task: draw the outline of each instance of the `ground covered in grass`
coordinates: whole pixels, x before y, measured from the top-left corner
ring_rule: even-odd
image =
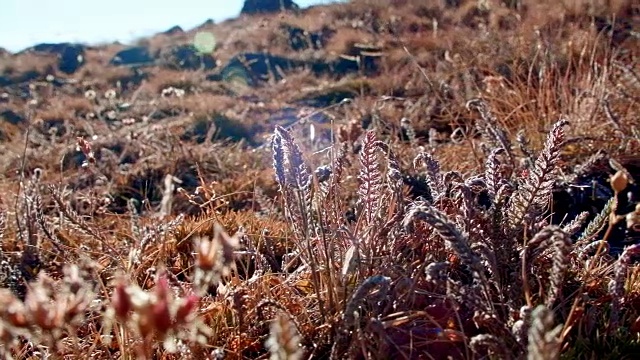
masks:
[[[620,359],[640,356],[640,203],[640,8],[632,1],[495,1],[353,0],[349,2],[271,14],[244,15],[218,24],[209,21],[193,30],[172,29],[134,44],[38,46],[16,54],[0,51],[0,350],[6,359],[330,359],[520,359]]]

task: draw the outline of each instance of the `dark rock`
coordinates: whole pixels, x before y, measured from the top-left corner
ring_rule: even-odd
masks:
[[[254,14],[275,13],[288,10],[298,10],[299,6],[291,0],[245,0],[242,10],[241,9],[241,14]]]
[[[552,223],[558,224],[567,219],[574,219],[581,213],[585,211],[594,216],[602,210],[607,202],[614,194],[608,182],[608,176],[605,172],[598,174],[590,174],[586,176],[579,177],[570,184],[564,184],[554,189],[553,196],[553,205]]]
[[[346,221],[350,224],[356,223],[357,219],[356,213],[355,209],[351,208],[344,213],[344,217]]]
[[[409,187],[409,195],[411,199],[420,200],[422,201],[433,202],[433,196],[429,185],[426,176],[422,175],[403,175],[403,184]]]
[[[12,79],[8,76],[4,75],[0,75],[0,87],[8,86],[13,84],[13,83]]]
[[[119,51],[110,61],[110,65],[123,66],[133,66],[150,65],[155,62],[155,58],[147,47],[140,46],[126,49]]]
[[[297,69],[305,67],[308,64],[303,61],[291,59],[266,53],[246,53],[237,55],[233,58],[218,73],[207,76],[207,79],[214,81],[239,82],[243,83],[249,86],[256,86],[271,79],[278,81],[282,79],[285,73]]]
[[[248,144],[255,145],[253,138],[253,132],[245,125],[239,121],[230,118],[218,113],[209,116],[196,118],[193,122],[179,138],[184,141],[194,141],[197,143],[202,143],[208,140],[212,141],[219,140],[228,140],[234,142],[246,141]]]
[[[233,58],[221,69],[217,72],[207,76],[207,80],[214,81],[224,81],[230,83],[241,83],[245,85],[254,87],[271,80],[280,81],[287,73],[297,70],[308,68],[317,76],[327,76],[337,79],[355,73],[370,76],[379,74],[379,60],[382,54],[355,48],[358,55],[343,55],[336,60],[327,62],[322,60],[312,62],[308,61],[293,59],[266,53],[245,53],[237,55]]]
[[[181,27],[176,25],[167,30],[163,32],[162,33],[162,34],[167,35],[171,35],[184,33],[184,31]]]
[[[86,48],[85,45],[68,43],[41,43],[25,50],[20,53],[32,53],[49,54],[57,56],[58,60],[58,69],[65,74],[74,74],[85,62],[84,56]]]
[[[357,93],[345,90],[337,90],[333,91],[326,91],[328,92],[310,94],[300,101],[300,103],[309,106],[317,107],[318,108],[322,108],[337,104],[347,99],[352,99],[356,97]]]
[[[11,110],[3,110],[0,114],[0,119],[9,123],[16,125],[23,123],[26,119],[24,117]]]
[[[164,66],[176,69],[187,70],[199,70],[197,69],[211,70],[216,67],[216,60],[209,54],[200,53],[193,45],[178,45],[161,54]]]
[[[37,52],[35,53],[58,54],[63,52],[66,47],[72,45],[68,43],[40,43],[24,50],[18,53],[20,54]]]
[[[594,18],[594,25],[599,33],[603,33],[610,37],[614,45],[619,45],[628,39],[633,37],[634,31],[640,30],[640,27],[635,19],[627,18],[615,18],[615,21],[607,17],[598,16]]]
[[[342,55],[338,59],[329,62],[317,61],[311,64],[311,71],[317,76],[328,76],[335,79],[338,79],[347,75],[357,73],[361,73],[364,75],[373,75],[376,73],[375,68],[369,68],[369,71],[365,71],[359,58],[346,56]]]
[[[640,243],[640,228],[636,227],[628,228],[625,220],[613,224],[608,239],[608,243],[610,247],[610,254],[614,256],[620,256],[627,246],[634,245]],[[637,184],[629,184],[625,190],[619,193],[617,197],[618,205],[615,214],[623,217],[628,214],[633,212],[640,200],[640,186]],[[608,229],[604,228],[599,234],[599,238],[603,238]]]
[[[566,224],[573,220],[582,212],[587,212],[587,219],[580,230],[573,237],[574,241],[582,235],[586,227],[597,215],[601,213],[610,199],[616,195],[612,189],[609,180],[612,172],[608,163],[608,158],[604,157],[595,162],[591,168],[578,174],[573,178],[561,181],[554,187],[552,202],[552,213],[548,213],[553,224]],[[628,228],[625,221],[614,223],[610,230],[608,225],[600,230],[596,237],[601,240],[608,231],[609,233],[608,242],[610,255],[617,257],[623,252],[626,246],[640,243],[640,228]],[[616,199],[615,215],[622,216],[633,212],[640,201],[640,186],[636,183],[629,183],[626,188],[619,192]],[[627,169],[634,179],[640,178],[640,163],[632,155],[631,160],[621,161],[623,167]]]
[[[341,55],[338,59],[329,63],[319,63],[313,68],[315,73],[319,75],[329,75],[335,77],[341,77],[345,76],[349,74],[356,73],[360,72],[362,68],[362,64],[357,56],[353,56]]]
[[[355,72],[360,72],[368,76],[379,74],[380,60],[383,55],[380,48],[374,45],[360,44],[354,44],[347,53],[343,55],[333,64],[334,68],[333,72],[339,75],[344,75]]]
[[[145,210],[142,204],[147,203],[154,205],[158,204],[162,197],[162,180],[164,177],[162,170],[153,168],[146,168],[138,173],[135,177],[131,177],[129,182],[121,186],[114,187],[110,196],[114,200],[107,206],[108,211],[118,214],[124,213],[128,211],[129,206],[133,205],[138,213],[141,213]]]
[[[60,118],[53,118],[49,119],[45,119],[35,128],[48,139],[50,140],[52,136],[52,131],[58,136],[64,136],[67,132],[67,128],[64,119]]]
[[[310,32],[298,27],[284,24],[280,27],[287,35],[291,49],[295,51],[302,51],[310,48],[316,50],[318,50],[324,47],[329,39],[336,32],[325,25],[320,31],[314,32]]]
[[[16,85],[41,79],[44,77],[40,72],[33,70],[29,71],[12,76],[8,75],[0,75],[0,86],[9,86]]]
[[[151,112],[149,116],[150,119],[155,120],[162,120],[170,117],[179,116],[182,112],[183,114],[183,110],[175,108],[169,108],[167,109],[157,109]]]
[[[613,228],[609,238],[610,250],[611,254],[620,254],[624,251],[625,247],[640,243],[640,226],[636,226],[628,227],[626,221],[619,221]],[[634,182],[628,184],[626,188],[618,193],[617,198],[617,205],[615,211],[616,215],[623,216],[634,212],[640,203],[640,184]],[[627,169],[633,179],[640,179],[640,161],[636,160],[632,160],[626,163],[622,161],[622,165]]]
[[[330,166],[325,165],[321,166],[320,166],[315,169],[314,174],[318,180],[319,183],[321,183],[329,180],[332,173],[332,170]]]
[[[329,76],[333,78],[340,78],[350,74],[358,73],[367,76],[374,76],[380,73],[380,60],[383,55],[379,48],[373,46],[361,44],[354,44],[350,50],[345,54],[341,55],[338,59],[331,61],[317,61],[311,64],[311,69],[316,76]]]
[[[445,0],[445,3],[446,7],[451,8],[457,8],[461,5],[462,1],[463,0]]]
[[[310,46],[308,37],[309,35],[307,31],[301,28],[284,24],[281,27],[287,34],[289,45],[293,51],[307,50]]]
[[[210,18],[208,19],[203,23],[199,26],[199,28],[204,27],[210,26],[215,24],[215,21],[212,19]]]
[[[84,47],[78,46],[67,46],[59,56],[58,69],[62,72],[66,74],[72,74],[76,72],[85,62],[84,51]]]
[[[145,80],[149,78],[148,74],[144,72],[138,68],[132,66],[130,74],[124,76],[118,77],[114,79],[114,85],[124,91],[138,86]]]
[[[355,98],[362,94],[368,94],[371,92],[371,88],[368,83],[361,81],[352,81],[331,86],[320,89],[310,91],[305,93],[296,100],[296,103],[318,108],[322,108],[341,103],[342,101]]]

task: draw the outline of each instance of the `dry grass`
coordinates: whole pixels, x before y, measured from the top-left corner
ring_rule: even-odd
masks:
[[[376,43],[383,51],[379,75],[351,74],[340,79],[319,78],[303,69],[253,88],[238,89],[226,82],[207,81],[205,71],[182,72],[155,66],[141,69],[147,77],[137,85],[122,86],[132,70],[107,65],[122,45],[108,45],[87,49],[87,64],[71,77],[56,73],[51,59],[26,53],[2,60],[0,68],[17,74],[34,69],[72,82],[61,85],[44,79],[2,88],[2,105],[25,118],[16,124],[0,118],[0,353],[7,359],[53,358],[58,359],[308,359],[483,359],[632,358],[640,353],[640,269],[636,266],[640,228],[640,148],[637,26],[626,35],[601,29],[604,20],[638,20],[639,8],[630,1],[461,1],[457,1],[356,0],[301,12],[234,19],[171,36],[161,35],[140,41],[155,49],[188,42],[197,31],[213,31],[218,43],[213,56],[223,64],[239,52],[262,51],[303,59],[333,59],[350,50],[352,43]],[[279,27],[286,23],[314,31],[326,26],[336,31],[324,49],[293,53]]]

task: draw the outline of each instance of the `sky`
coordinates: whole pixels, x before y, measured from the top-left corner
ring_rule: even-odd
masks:
[[[209,18],[219,22],[238,15],[244,2],[243,0],[62,0],[1,0],[0,21],[0,46],[12,52],[16,52],[38,43],[50,42],[77,42],[95,44],[117,41],[125,43],[166,30],[177,24],[186,30],[201,24]],[[331,0],[294,0],[300,7],[335,2]]]

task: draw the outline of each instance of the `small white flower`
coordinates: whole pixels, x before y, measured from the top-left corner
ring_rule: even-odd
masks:
[[[174,94],[175,92],[176,97],[181,98],[185,95],[185,90],[181,89],[174,89]]]
[[[173,87],[169,87],[164,89],[161,91],[161,96],[163,97],[167,97],[171,96],[174,92],[174,88]]]
[[[173,87],[170,87],[166,88],[161,91],[161,95],[162,97],[166,97],[175,96],[179,98],[183,97],[185,94],[185,90]]]
[[[116,95],[116,91],[112,89],[110,89],[106,91],[104,95],[106,99],[115,99],[117,94]]]
[[[93,90],[87,90],[84,95],[86,99],[90,100],[94,100],[95,99],[97,95],[95,91]]]

